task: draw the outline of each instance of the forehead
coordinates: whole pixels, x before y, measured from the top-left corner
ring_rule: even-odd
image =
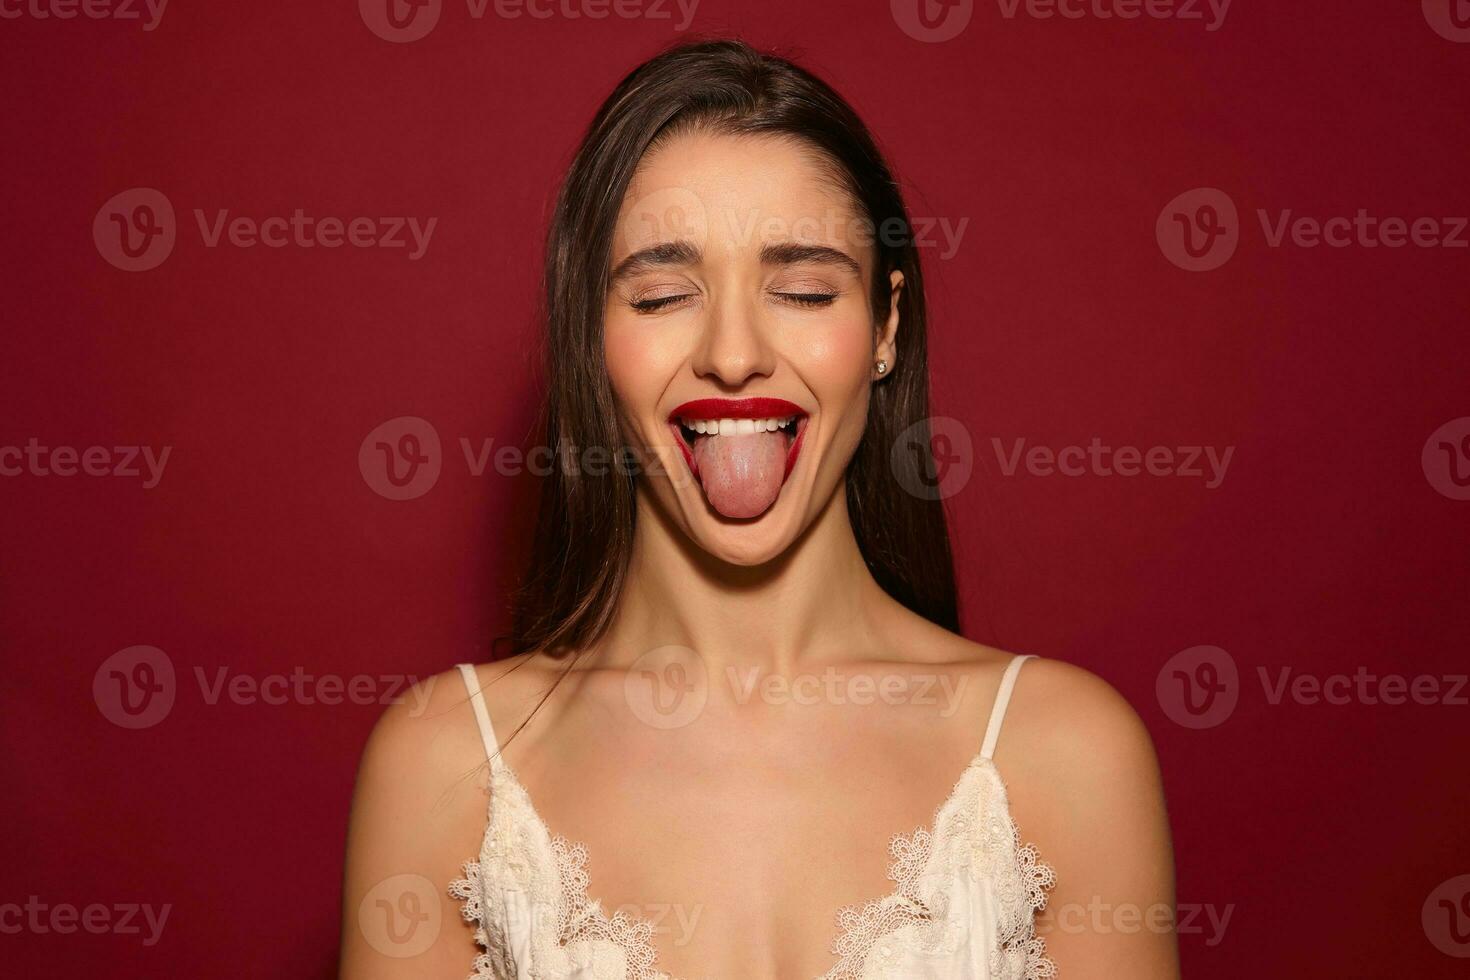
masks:
[[[828,245],[846,252],[867,267],[872,237],[864,237],[864,222],[849,192],[842,185],[833,167],[815,149],[791,139],[691,131],[672,138],[653,149],[640,162],[620,208],[612,259],[614,266],[624,256],[654,244],[682,239],[694,243],[706,254],[757,254],[764,243],[787,242]]]

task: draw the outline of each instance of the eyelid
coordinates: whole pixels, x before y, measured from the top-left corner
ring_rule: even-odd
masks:
[[[840,293],[843,289],[829,279],[816,276],[793,274],[787,274],[773,277],[770,284],[771,289],[784,292],[809,292]]]
[[[630,284],[623,289],[629,303],[667,298],[676,296],[695,295],[699,293],[698,287],[687,281],[680,282],[664,280],[637,284]]]

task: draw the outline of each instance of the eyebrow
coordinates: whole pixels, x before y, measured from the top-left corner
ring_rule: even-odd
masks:
[[[863,269],[856,260],[842,251],[828,246],[794,243],[773,243],[762,247],[761,260],[763,264],[787,265],[809,262],[837,265],[860,277]]]
[[[657,244],[635,251],[621,261],[612,271],[611,280],[615,282],[621,279],[656,267],[674,265],[697,264],[701,257],[701,252],[695,245],[683,240],[677,240]]]
[[[684,239],[655,244],[631,253],[613,269],[611,276],[613,282],[655,268],[664,266],[697,264],[703,258],[700,249]],[[861,264],[845,253],[829,246],[795,243],[772,243],[762,247],[759,260],[766,265],[788,265],[809,262],[837,265],[860,277],[862,273]]]

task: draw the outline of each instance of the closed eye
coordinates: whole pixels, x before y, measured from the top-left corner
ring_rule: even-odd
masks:
[[[659,311],[691,298],[693,294],[681,294],[677,295],[656,297],[631,301],[629,305],[635,311],[639,313],[650,313]]]
[[[837,297],[835,293],[789,292],[776,292],[775,295],[787,302],[806,307],[822,307],[827,306],[834,302]]]

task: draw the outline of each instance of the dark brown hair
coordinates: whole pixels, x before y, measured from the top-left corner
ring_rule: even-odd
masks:
[[[663,138],[694,128],[735,135],[775,135],[816,150],[840,178],[874,230],[877,255],[871,299],[875,324],[886,320],[891,302],[889,272],[903,273],[895,373],[874,386],[866,429],[846,474],[846,497],[856,541],[875,580],[897,601],[941,626],[958,632],[958,613],[951,552],[942,502],[907,490],[933,484],[929,447],[925,301],[920,264],[900,190],[861,119],[826,83],[783,58],[760,52],[737,40],[712,40],[681,44],[657,55],[624,78],[601,107],[581,143],[560,190],[548,236],[545,265],[545,396],[540,427],[557,460],[571,447],[625,447],[603,355],[603,314],[615,224],[628,186],[641,158]],[[578,466],[554,465],[543,484],[530,561],[514,603],[511,651],[575,652],[598,638],[609,624],[620,596],[635,532],[635,476],[630,466],[591,475]],[[921,449],[889,452],[901,437]]]

